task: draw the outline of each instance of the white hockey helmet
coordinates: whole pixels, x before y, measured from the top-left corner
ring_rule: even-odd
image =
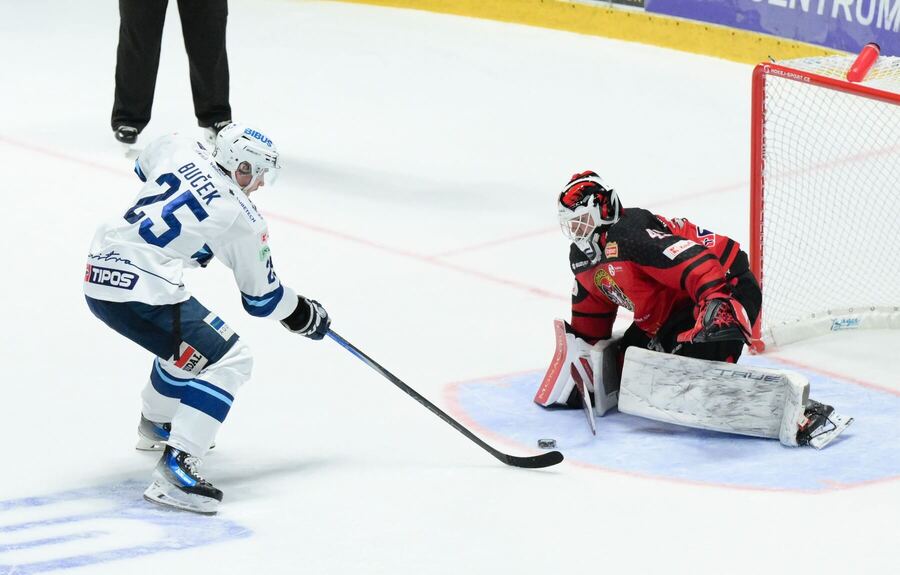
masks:
[[[593,261],[599,260],[599,234],[603,229],[616,223],[622,215],[622,208],[615,190],[594,172],[588,171],[573,175],[559,196],[557,204],[559,221],[565,235],[587,256]]]
[[[273,183],[281,167],[279,160],[279,154],[273,142],[266,135],[259,131],[242,124],[232,123],[222,129],[216,137],[215,148],[212,155],[214,160],[231,174],[232,180],[243,190],[250,188],[267,174],[265,182],[269,184]],[[237,178],[238,173],[251,176],[250,182],[242,187]]]

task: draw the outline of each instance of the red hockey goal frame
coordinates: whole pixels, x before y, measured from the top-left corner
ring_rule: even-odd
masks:
[[[900,106],[900,94],[834,77],[825,76],[793,67],[789,61],[782,64],[761,63],[754,69],[752,81],[750,235],[750,253],[751,269],[759,280],[764,294],[766,285],[764,248],[766,193],[765,169],[766,163],[766,94],[767,80],[772,77],[803,83],[827,90],[837,91],[863,98],[875,100]],[[809,329],[804,328],[799,335],[791,335],[790,342],[837,329],[835,325],[847,325],[848,320],[855,327],[860,326],[860,309],[834,312],[830,310],[816,318],[817,325]],[[871,308],[880,314],[880,319],[864,327],[900,327],[900,300],[894,306]],[[751,350],[761,352],[771,340],[764,332],[765,296],[763,308],[753,327]],[[875,45],[874,58],[868,46],[853,65],[851,73],[863,78],[879,54]],[[860,76],[859,66],[861,62],[865,68]],[[787,341],[775,341],[774,343],[787,343]],[[853,317],[847,316],[849,311]]]

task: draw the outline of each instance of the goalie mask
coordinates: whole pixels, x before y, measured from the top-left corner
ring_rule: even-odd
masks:
[[[215,149],[212,155],[215,161],[231,175],[231,179],[245,192],[253,191],[263,183],[273,184],[280,169],[279,154],[271,139],[262,133],[244,125],[232,123],[221,130],[217,135]]]
[[[615,224],[620,218],[622,211],[616,192],[594,172],[589,171],[573,175],[560,195],[558,201],[558,213],[560,224],[565,235],[594,263],[600,256],[599,237],[604,228]]]

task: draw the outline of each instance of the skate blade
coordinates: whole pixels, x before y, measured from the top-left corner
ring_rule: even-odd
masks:
[[[166,444],[164,441],[158,440],[152,440],[143,436],[139,436],[138,440],[135,446],[135,450],[146,451],[160,451],[164,449]]]
[[[134,449],[141,451],[150,451],[154,452],[163,450],[167,444],[164,440],[154,440],[140,435]],[[215,447],[215,442],[208,448],[212,451]]]
[[[164,480],[156,479],[145,491],[143,495],[146,500],[154,504],[205,515],[216,515],[219,502],[218,500],[194,494],[186,493]]]
[[[828,431],[820,434],[810,440],[809,444],[816,449],[822,449],[832,442],[836,438],[854,421],[854,418],[841,416],[833,413],[829,418],[835,426],[834,429]]]

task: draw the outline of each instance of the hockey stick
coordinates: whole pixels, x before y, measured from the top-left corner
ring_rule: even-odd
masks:
[[[543,468],[558,464],[563,460],[563,455],[557,451],[547,452],[536,456],[520,457],[506,454],[499,451],[486,443],[457,421],[436,406],[342,337],[332,330],[326,334],[354,355],[443,420],[503,463],[511,466],[525,468]]]

